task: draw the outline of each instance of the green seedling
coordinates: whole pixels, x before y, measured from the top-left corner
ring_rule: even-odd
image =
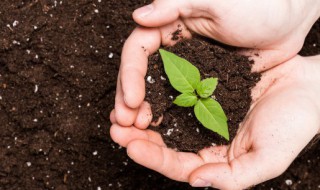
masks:
[[[173,88],[182,93],[178,96],[177,96],[173,103],[179,106],[184,107],[190,107],[194,106],[194,112],[196,117],[200,122],[203,126],[217,133],[222,136],[229,141],[229,135],[227,122],[227,118],[220,104],[215,100],[211,98],[212,95],[218,83],[218,78],[208,78],[201,81],[200,76],[200,72],[196,67],[186,60],[172,53],[162,49],[160,49],[160,54],[162,58],[164,65],[165,71]]]

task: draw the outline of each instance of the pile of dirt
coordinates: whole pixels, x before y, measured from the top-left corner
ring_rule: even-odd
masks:
[[[195,65],[200,71],[202,79],[211,77],[218,78],[218,84],[214,94],[215,98],[221,105],[228,118],[228,125],[231,142],[235,135],[239,125],[242,121],[250,107],[251,99],[251,89],[260,79],[260,74],[256,73],[251,73],[252,62],[245,57],[236,54],[235,52],[226,50],[212,41],[209,41],[203,38],[196,37],[191,40],[184,41],[174,46],[166,49],[186,59]],[[163,116],[162,124],[154,129],[161,133],[167,145],[172,148],[182,151],[188,151],[197,152],[205,147],[212,146],[212,144],[225,144],[229,143],[224,138],[213,132],[203,127],[197,120],[193,111],[193,107],[187,108],[180,107],[172,103],[174,98],[180,94],[170,84],[164,71],[162,60],[158,53],[150,57],[147,78],[146,84],[147,90],[146,100],[151,103],[153,114],[155,115],[154,120],[157,120],[159,115]]]

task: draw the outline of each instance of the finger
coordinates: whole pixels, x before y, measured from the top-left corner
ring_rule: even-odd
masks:
[[[259,49],[243,50],[238,52],[241,54],[247,56],[249,56],[249,59],[253,60],[254,62],[252,69],[253,72],[262,72],[270,69],[291,59],[297,55],[297,54],[301,49],[304,42],[304,41],[300,39],[305,39],[303,38],[293,38],[293,40],[290,40],[282,44],[275,47],[264,47],[263,49]]]
[[[220,189],[244,189],[251,186],[261,182],[265,181],[275,176],[265,174],[273,174],[274,170],[278,170],[278,168],[274,168],[270,163],[274,163],[258,155],[260,154],[256,152],[250,152],[250,153],[243,155],[238,158],[233,160],[229,163],[212,163],[204,165],[198,168],[190,174],[190,179],[189,183],[194,187],[204,187],[209,186]],[[280,171],[282,173],[285,168]]]
[[[228,160],[228,155],[227,157],[228,150],[228,146],[211,146],[213,147],[206,148],[199,151],[198,154],[204,161],[206,163],[214,163],[227,162]]]
[[[151,107],[149,103],[144,101],[141,105],[139,109],[139,113],[138,114],[135,123],[134,121],[134,126],[140,129],[146,129],[148,127],[152,120],[152,114]]]
[[[117,87],[116,91],[115,106],[115,119],[119,125],[120,124],[122,126],[131,126],[134,122],[136,119],[139,109],[137,108],[132,108],[128,107],[126,103],[124,102],[124,98],[122,90],[121,84],[119,81],[119,76],[118,78]]]
[[[115,110],[114,109],[110,112],[110,116],[109,117],[112,124],[116,123]]]
[[[193,153],[189,153],[177,152],[171,149],[160,146],[156,143],[145,140],[134,140],[129,143],[127,147],[127,152],[129,157],[139,164],[156,171],[172,179],[180,181],[186,182],[190,173],[196,168],[200,167],[204,163],[202,159],[197,155]]]
[[[249,57],[249,59],[254,61],[254,63],[252,67],[252,72],[262,72],[270,69],[286,61],[294,56],[292,53],[288,54],[289,51],[280,50],[276,49],[277,50],[252,50],[240,51],[239,53],[241,54]]]
[[[120,77],[121,84],[123,92],[123,97],[125,102],[128,107],[133,108],[138,108],[142,102],[144,98],[145,94],[145,80],[144,78],[147,72],[148,56],[156,51],[160,47],[161,39],[160,30],[155,28],[145,28],[137,27],[132,33],[125,43],[123,49],[121,58]]]
[[[133,12],[133,17],[135,21],[139,24],[143,26],[150,27],[157,27],[169,24],[176,20],[180,17],[182,18],[207,16],[210,14],[206,13],[209,11],[208,5],[213,3],[209,0],[200,0],[196,1],[190,0],[179,0],[175,1],[167,0],[155,0],[154,2],[138,9]]]
[[[113,124],[110,129],[110,135],[114,142],[115,142],[124,147],[128,147],[127,146],[131,141],[136,140],[146,140],[154,143],[158,145],[158,146],[162,146],[164,147],[166,146],[162,139],[161,135],[158,133],[151,130],[140,130],[133,126],[129,127],[124,127],[120,126],[117,124]]]
[[[163,46],[172,46],[183,39],[188,39],[192,36],[190,32],[183,22],[179,19],[167,25],[163,26],[162,26],[159,28],[161,33],[161,42]]]

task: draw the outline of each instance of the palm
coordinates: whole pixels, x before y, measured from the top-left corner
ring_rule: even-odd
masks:
[[[300,56],[294,59],[269,71],[265,72],[261,82],[257,86],[254,91],[255,100],[247,116],[241,126],[227,153],[229,161],[236,160],[250,163],[247,168],[243,168],[242,171],[246,171],[246,175],[240,181],[246,181],[251,180],[244,186],[265,181],[279,175],[284,171],[300,152],[317,133],[319,129],[318,111],[318,107],[315,103],[315,98],[309,90],[316,92],[320,89],[306,87],[310,81],[308,81],[300,74],[302,70],[306,71],[311,69],[302,64],[307,64],[307,62],[301,63]]]

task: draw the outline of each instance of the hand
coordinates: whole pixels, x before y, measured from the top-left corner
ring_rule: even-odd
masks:
[[[137,163],[154,170],[172,179],[189,183],[193,186],[198,187],[209,186],[221,189],[243,189],[278,176],[286,169],[299,153],[320,130],[320,101],[318,97],[320,90],[320,55],[318,56],[305,58],[298,56],[286,62],[263,73],[262,79],[253,90],[254,101],[236,136],[230,146],[218,146],[201,150],[198,154],[179,152],[166,148],[159,134],[150,130],[142,130],[135,127],[122,127],[116,124],[114,112],[110,118],[113,123],[110,133],[114,141],[127,148],[128,155]]]
[[[145,83],[144,79],[147,69],[148,55],[156,51],[160,45],[173,45],[176,41],[171,40],[173,32],[180,28],[182,37],[187,38],[191,38],[191,32],[200,34],[224,43],[231,45],[250,49],[251,50],[241,52],[252,57],[256,63],[252,70],[260,72],[273,67],[295,56],[302,46],[306,35],[313,24],[320,15],[320,1],[316,0],[262,0],[258,2],[231,0],[226,1],[208,0],[192,1],[194,0],[180,0],[176,1],[166,0],[155,0],[152,4],[136,10],[133,15],[134,20],[139,24],[147,28],[138,27],[131,35],[126,42],[123,49],[117,89],[115,108],[115,118],[120,125],[125,126],[129,126],[133,124],[139,128],[146,128],[152,117],[149,105],[143,102],[145,94]]]

